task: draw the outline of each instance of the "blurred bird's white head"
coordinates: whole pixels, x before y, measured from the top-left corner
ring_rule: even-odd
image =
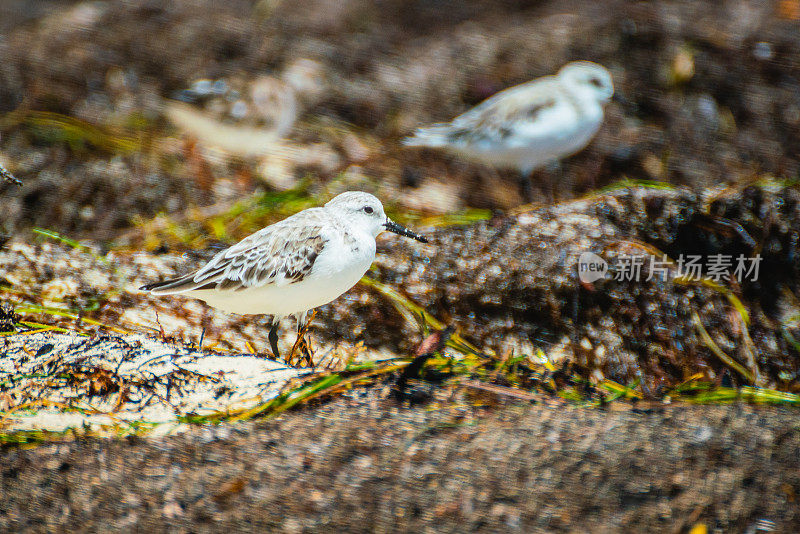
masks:
[[[606,103],[611,99],[614,93],[613,81],[611,75],[607,69],[599,64],[587,61],[577,61],[565,65],[558,73],[558,77],[560,81],[568,86],[583,97],[593,99],[601,103]]]

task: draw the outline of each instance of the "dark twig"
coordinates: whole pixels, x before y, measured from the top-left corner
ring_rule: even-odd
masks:
[[[0,166],[0,176],[4,181],[9,182],[16,185],[21,186],[22,182],[11,174],[10,172],[1,165]]]
[[[303,366],[314,367],[313,354],[312,348],[306,338],[306,335],[312,321],[316,315],[316,310],[312,310],[303,324],[298,324],[298,336],[285,362],[288,365],[292,367],[301,367]],[[295,356],[299,353],[299,357]]]

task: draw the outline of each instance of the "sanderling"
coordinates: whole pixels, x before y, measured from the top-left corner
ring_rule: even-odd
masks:
[[[502,168],[515,168],[528,178],[535,169],[552,164],[583,149],[600,129],[604,115],[603,105],[610,100],[614,92],[611,75],[602,65],[586,61],[568,63],[555,76],[545,76],[499,92],[451,121],[420,128],[411,136],[403,140],[404,145],[445,149],[469,160]]]
[[[354,191],[340,194],[322,207],[306,209],[279,222],[266,227],[216,255],[202,268],[179,278],[145,285],[139,289],[158,295],[185,294],[202,300],[211,306],[229,313],[246,314],[266,314],[274,316],[268,336],[274,356],[278,358],[277,329],[280,319],[286,316],[296,316],[299,333],[309,310],[330,302],[354,286],[368,270],[376,255],[376,236],[385,230],[426,243],[426,239],[388,218],[380,201],[371,194]]]

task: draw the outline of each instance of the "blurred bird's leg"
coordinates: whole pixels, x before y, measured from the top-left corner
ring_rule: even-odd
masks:
[[[483,198],[488,199],[492,205],[504,207],[514,206],[519,204],[520,191],[515,185],[502,177],[495,168],[487,166],[479,166],[477,177],[479,180],[478,188],[470,194],[479,194]]]
[[[556,160],[547,164],[546,169],[547,179],[546,177],[549,198],[552,204],[558,202],[558,196],[556,193],[557,185],[562,188],[565,180],[565,175],[563,167],[559,161]]]
[[[534,191],[534,176],[535,168],[521,168],[518,183],[519,189],[525,203],[533,203],[535,198]]]
[[[528,172],[524,171],[519,175],[518,184],[524,203],[531,203],[534,201],[533,182],[533,171]]]

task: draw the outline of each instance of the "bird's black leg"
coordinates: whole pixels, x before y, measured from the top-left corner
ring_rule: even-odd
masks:
[[[548,190],[551,202],[556,203],[558,199],[557,196],[557,188],[562,189],[566,189],[571,188],[571,184],[566,183],[567,177],[564,171],[564,167],[558,160],[547,165],[547,169]]]
[[[535,168],[519,168],[518,184],[519,190],[523,198],[523,202],[528,203],[534,203],[534,189],[533,176]]]
[[[278,339],[277,332],[279,324],[277,321],[272,324],[269,331],[268,338],[270,343],[274,358],[277,359],[279,358]]]
[[[518,181],[518,185],[524,201],[526,203],[531,203],[534,201],[533,182],[532,171],[528,173],[521,174]]]

